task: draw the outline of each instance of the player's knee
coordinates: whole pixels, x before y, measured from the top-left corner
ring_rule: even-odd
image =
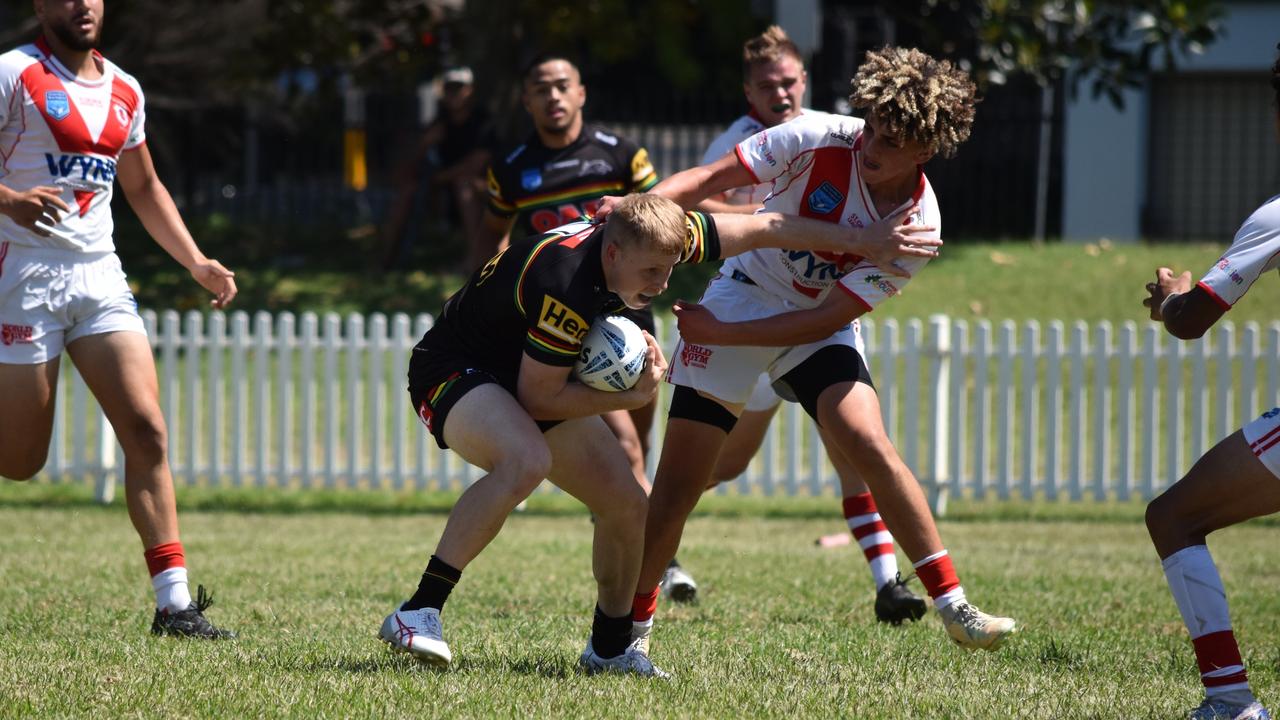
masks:
[[[42,470],[46,461],[48,452],[47,446],[21,448],[12,452],[5,452],[0,455],[0,476],[15,481],[25,481],[31,479]]]
[[[1178,510],[1176,503],[1167,493],[1159,496],[1148,504],[1145,514],[1145,521],[1150,537],[1158,544],[1169,538],[1171,534],[1177,533],[1194,532],[1194,518],[1184,517]]]
[[[543,443],[532,443],[507,456],[499,465],[508,491],[518,502],[529,496],[551,472],[552,458],[549,448]]]
[[[168,443],[167,429],[162,416],[138,416],[123,428],[117,430],[117,436],[128,459],[150,464],[165,461]]]

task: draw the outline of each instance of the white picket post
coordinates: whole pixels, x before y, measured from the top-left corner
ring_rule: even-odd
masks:
[[[99,407],[98,414],[98,429],[96,445],[97,449],[97,457],[95,477],[95,499],[102,504],[109,504],[113,501],[115,492],[115,469],[124,465],[117,464],[116,441],[112,428],[105,415]]]
[[[1206,444],[1210,424],[1208,416],[1209,402],[1208,371],[1207,367],[1210,350],[1210,334],[1208,333],[1193,341],[1189,347],[1192,357],[1192,376],[1191,380],[1188,435],[1190,440],[1189,455],[1194,459],[1201,457],[1207,449]]]
[[[1049,323],[1046,341],[1046,363],[1044,395],[1049,405],[1045,413],[1045,438],[1043,487],[1046,499],[1057,500],[1060,482],[1061,450],[1062,436],[1061,421],[1063,413],[1063,399],[1061,382],[1064,329],[1063,323],[1057,319]]]
[[[1022,353],[1019,381],[1022,404],[1022,451],[1021,494],[1024,499],[1034,498],[1038,453],[1039,430],[1037,380],[1038,357],[1040,353],[1039,342],[1039,322],[1030,319],[1024,327]]]
[[[920,438],[922,423],[920,386],[921,382],[920,365],[920,356],[925,351],[922,322],[916,318],[908,319],[901,350],[904,360],[904,374],[902,379],[903,405],[897,435],[899,448],[907,465],[918,478],[928,470],[921,463]],[[932,482],[932,477],[926,480]]]
[[[1014,343],[1016,326],[1012,320],[1006,320],[1001,323],[997,351],[999,356],[997,401],[995,411],[997,418],[997,426],[996,431],[998,439],[996,487],[998,499],[1006,500],[1010,499],[1013,468],[1013,435],[1015,431],[1013,406],[1014,375],[1013,377]]]
[[[269,471],[269,453],[271,421],[271,397],[268,390],[267,381],[273,346],[272,329],[272,316],[264,311],[259,311],[254,315],[253,330],[251,342],[253,348],[254,390],[250,399],[254,418],[254,473],[256,487],[266,488]],[[275,414],[278,421],[280,413],[279,408]]]
[[[974,450],[972,483],[973,497],[979,500],[985,499],[990,476],[991,432],[990,392],[988,386],[988,379],[990,368],[992,330],[991,321],[984,319],[978,322],[975,329],[974,350],[974,389],[973,393],[975,413],[973,425]]]
[[[293,429],[295,405],[293,389],[293,349],[297,341],[295,333],[295,319],[293,313],[285,312],[280,314],[275,335],[276,381],[275,423],[277,452],[275,466],[276,486],[282,488],[291,486],[292,478],[294,435]]]
[[[1239,424],[1233,411],[1231,384],[1233,367],[1232,356],[1235,346],[1235,330],[1233,324],[1229,321],[1221,324],[1216,333],[1217,339],[1216,357],[1217,365],[1217,377],[1214,389],[1216,394],[1215,421],[1215,430],[1212,436],[1216,439],[1224,438]]]
[[[334,489],[337,484],[338,408],[337,394],[337,357],[341,342],[341,318],[335,313],[327,313],[324,318],[324,330],[322,338],[324,360],[321,378],[323,419],[322,426],[322,440],[324,484],[327,489]]]
[[[180,416],[180,397],[177,378],[178,352],[181,344],[180,329],[180,315],[174,310],[165,310],[161,319],[161,327],[158,337],[161,364],[159,386],[162,413],[165,418],[168,435],[167,452],[171,468],[177,468],[183,453],[180,441],[182,424]]]
[[[1255,321],[1245,323],[1240,350],[1241,368],[1238,401],[1238,419],[1234,426],[1238,427],[1258,416],[1259,412],[1256,395],[1257,375],[1257,359],[1260,349],[1259,326]]]
[[[1130,500],[1134,470],[1134,433],[1135,419],[1134,400],[1135,390],[1134,363],[1137,355],[1136,344],[1136,324],[1130,320],[1122,325],[1118,340],[1119,382],[1116,390],[1118,427],[1120,435],[1117,445],[1118,463],[1117,498],[1122,501]]]
[[[386,400],[385,395],[384,370],[387,336],[387,318],[381,313],[374,313],[369,324],[369,337],[367,359],[367,381],[366,392],[367,402],[353,411],[357,414],[364,412],[366,406],[370,411],[368,440],[369,470],[369,488],[380,489],[384,487],[383,452],[384,452]]]
[[[406,390],[406,372],[409,349],[411,345],[410,330],[410,320],[407,314],[397,313],[392,317],[391,358],[391,426],[389,431],[391,439],[393,486],[397,491],[404,490],[406,482],[406,435],[408,428],[409,399]]]
[[[1072,501],[1080,501],[1083,497],[1083,493],[1086,452],[1086,418],[1088,414],[1087,389],[1085,367],[1086,360],[1088,327],[1084,321],[1075,321],[1072,326],[1069,354],[1069,379],[1068,432],[1070,437],[1068,463],[1068,478],[1069,494]]]
[[[1153,491],[1170,486],[1177,481],[1180,476],[1182,464],[1181,453],[1185,446],[1183,441],[1185,421],[1184,407],[1185,399],[1182,379],[1185,372],[1185,362],[1187,347],[1182,341],[1174,341],[1168,344],[1165,354],[1165,389],[1162,414],[1167,424],[1158,436],[1164,444],[1164,483]]]
[[[436,456],[441,455],[425,425],[421,421],[413,423],[414,429],[413,434],[415,439],[416,473],[415,487],[419,490],[426,490],[428,486],[428,479],[431,456],[428,451],[433,452]],[[413,335],[415,339],[420,339],[433,326],[433,318],[425,313],[417,316]],[[416,416],[417,409],[412,409]]]
[[[968,325],[963,319],[951,322],[950,353],[948,375],[950,394],[947,421],[948,436],[946,449],[950,492],[957,496],[962,496],[965,470],[966,430],[969,404],[965,390],[968,377],[966,359],[970,351],[968,337]],[[980,367],[975,369],[975,375],[985,370]]]
[[[890,318],[884,321],[880,341],[877,346],[880,350],[876,353],[881,359],[883,380],[879,394],[883,424],[891,440],[897,437],[897,367],[897,361],[899,354],[899,328],[896,319]]]
[[[785,466],[784,483],[785,491],[788,496],[794,496],[798,490],[799,460],[799,453],[801,446],[801,417],[802,413],[797,403],[787,402],[785,411],[787,426],[787,446],[785,454]]]
[[[352,312],[347,318],[345,351],[346,419],[346,444],[347,448],[346,477],[347,488],[357,488],[360,477],[362,414],[361,372],[362,348],[365,332],[365,325],[363,316]]]
[[[305,312],[301,317],[299,396],[300,394],[299,422],[300,426],[299,461],[300,485],[305,488],[312,488],[315,475],[315,447],[317,427],[316,386],[315,378],[316,354],[320,346],[319,331],[319,318],[314,312]]]
[[[1093,475],[1092,494],[1095,501],[1105,501],[1111,485],[1110,481],[1112,436],[1111,425],[1111,359],[1113,354],[1111,324],[1103,320],[1095,329],[1093,390]]]
[[[927,471],[930,483],[930,502],[933,512],[939,516],[945,514],[949,490],[948,479],[949,475],[948,448],[949,435],[948,422],[950,402],[951,338],[949,319],[943,315],[933,315],[929,318],[930,330],[927,348],[921,347],[927,354],[927,368],[931,407],[927,411],[926,432],[930,439]],[[920,385],[917,361],[916,366],[917,373],[909,375],[915,380],[910,385]],[[916,412],[920,412],[918,392]],[[919,432],[917,423],[914,434]]]
[[[1143,381],[1141,403],[1141,415],[1143,419],[1143,435],[1140,449],[1141,465],[1142,493],[1143,498],[1148,500],[1154,497],[1155,479],[1157,472],[1158,442],[1161,419],[1157,410],[1159,401],[1157,357],[1163,352],[1163,329],[1153,324],[1147,323],[1143,329],[1144,340],[1142,350],[1142,369]]]
[[[185,315],[184,354],[185,365],[183,382],[186,412],[185,429],[185,448],[183,468],[186,483],[190,486],[196,484],[200,470],[199,440],[201,421],[210,422],[209,416],[203,410],[203,402],[204,389],[199,381],[201,364],[204,353],[203,316],[199,312],[192,310]]]
[[[1265,388],[1265,394],[1262,400],[1262,407],[1275,407],[1280,405],[1280,322],[1272,322],[1267,329],[1266,333],[1267,341],[1267,349],[1264,355],[1266,368],[1265,375],[1267,380]]]
[[[209,400],[207,418],[208,479],[211,487],[222,487],[222,447],[224,408],[223,353],[225,345],[226,317],[221,311],[210,314],[207,337],[208,363],[205,386]]]
[[[229,389],[232,405],[230,415],[232,419],[231,434],[231,452],[230,465],[233,486],[239,487],[243,484],[245,472],[244,463],[248,413],[247,408],[246,357],[248,326],[248,316],[242,311],[235,311],[231,317],[231,385]]]

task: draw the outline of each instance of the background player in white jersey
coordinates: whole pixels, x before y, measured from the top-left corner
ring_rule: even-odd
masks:
[[[237,294],[232,272],[200,253],[154,169],[145,141],[143,96],[137,82],[96,52],[104,11],[102,0],[35,0],[34,7],[44,35],[35,42],[0,56],[0,381],[0,475],[18,480],[32,478],[42,467],[48,454],[60,357],[65,348],[115,430],[125,455],[125,494],[130,518],[140,537],[156,597],[152,633],[213,638],[232,636],[210,624],[202,612],[212,603],[201,588],[192,602],[166,454],[167,430],[160,410],[152,350],[113,246],[110,202],[116,178],[151,236],[215,296],[214,307],[223,308]]]
[[[765,371],[833,435],[876,496],[885,521],[913,563],[952,639],[964,647],[994,649],[1016,628],[1013,620],[984,614],[968,603],[918,483],[888,440],[877,400],[849,322],[898,291],[902,283],[859,257],[825,253],[763,251],[747,253],[725,263],[698,305],[677,305],[682,340],[672,357],[668,379],[676,386],[646,527],[646,549],[633,614],[636,636],[646,637],[656,606],[656,583],[664,564],[678,546],[684,522],[710,478],[721,446],[740,414],[760,373]],[[869,54],[852,83],[851,105],[866,111],[866,121],[835,116],[797,119],[763,131],[737,145],[734,155],[672,176],[653,189],[687,207],[728,188],[774,182],[765,209],[902,234],[932,233],[940,223],[936,200],[920,166],[938,152],[948,157],[968,136],[974,113],[975,87],[964,72],[915,50],[891,48]],[[920,269],[928,257],[909,257],[901,261],[908,273]],[[732,322],[718,322],[712,312]],[[904,216],[913,226],[901,227]]]
[[[781,27],[774,25],[743,44],[744,95],[751,109],[709,144],[701,162],[704,166],[734,152],[736,145],[762,130],[771,128],[801,116],[812,118],[828,115],[802,107],[807,77],[799,51]],[[840,480],[843,515],[870,568],[876,596],[874,610],[878,620],[895,624],[922,617],[928,605],[906,587],[899,573],[892,537],[879,515],[870,491],[827,431],[819,427],[820,436]],[[780,402],[767,374],[761,374],[743,411],[726,439],[712,477],[714,484],[732,479],[743,473],[759,449]],[[699,204],[699,209],[711,211],[729,208],[749,213],[760,209],[774,184],[767,182],[729,190]]]
[[[1280,406],[1267,411],[1211,448],[1181,480],[1149,504],[1145,519],[1176,604],[1191,635],[1206,698],[1189,716],[1194,720],[1217,718],[1256,720],[1271,716],[1253,696],[1232,628],[1224,586],[1206,544],[1206,536],[1216,530],[1280,510]],[[1230,309],[1262,274],[1280,268],[1280,198],[1279,194],[1266,202],[1245,220],[1227,251],[1193,288],[1189,271],[1177,276],[1167,267],[1158,268],[1155,282],[1146,285],[1150,297],[1143,302],[1172,335],[1182,339],[1199,338]],[[1280,58],[1272,69],[1272,86],[1275,92],[1277,132],[1280,136]]]

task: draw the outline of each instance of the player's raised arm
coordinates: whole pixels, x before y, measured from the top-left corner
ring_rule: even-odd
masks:
[[[902,223],[910,216],[908,207],[899,212],[863,228],[853,228],[832,223],[779,213],[760,213],[748,216],[733,214],[713,214],[719,235],[721,257],[727,257],[762,248],[776,248],[849,254],[863,257],[892,275],[909,277],[908,271],[895,262],[901,257],[935,258],[941,242],[932,226]]]
[[[1150,296],[1142,302],[1149,309],[1151,319],[1163,323],[1170,334],[1180,339],[1194,339],[1200,337],[1225,314],[1225,308],[1202,287],[1191,285],[1191,275],[1189,271],[1175,276],[1170,268],[1162,267],[1157,269],[1155,282],[1145,285]]]
[[[650,192],[669,198],[687,210],[692,209],[707,198],[730,189],[756,184],[756,180],[750,171],[742,164],[734,153],[729,153],[714,162],[679,172],[665,179],[652,188]]]

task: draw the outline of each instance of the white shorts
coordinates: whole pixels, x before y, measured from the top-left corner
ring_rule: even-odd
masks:
[[[119,331],[145,332],[145,327],[116,253],[94,253],[22,246],[0,242],[0,364],[40,364],[59,357],[66,345],[81,337]]]
[[[1250,448],[1263,464],[1276,476],[1280,478],[1280,406],[1265,412],[1257,418],[1244,426],[1242,432],[1246,441],[1250,444]]]
[[[768,373],[762,373],[758,378],[756,383],[746,404],[745,411],[760,412],[774,408],[782,400],[774,389]]]
[[[856,322],[819,341],[792,347],[725,346],[696,345],[680,341],[671,360],[667,378],[672,384],[689,387],[729,403],[746,404],[750,400],[762,400],[759,394],[753,392],[762,383],[772,384],[823,347],[838,345],[851,347],[861,355],[864,350],[859,327]],[[735,322],[759,319],[801,309],[789,302],[763,290],[758,286],[718,274],[712,280],[700,301],[722,321]]]

